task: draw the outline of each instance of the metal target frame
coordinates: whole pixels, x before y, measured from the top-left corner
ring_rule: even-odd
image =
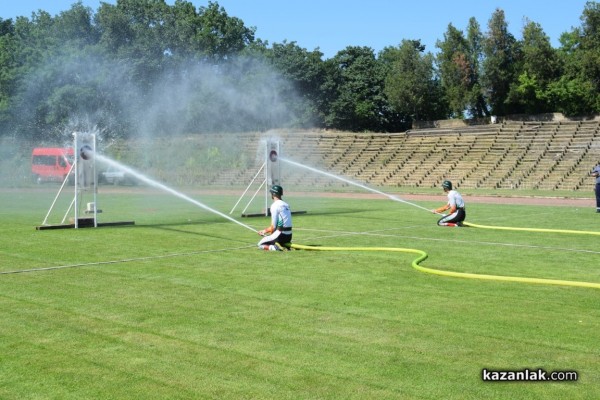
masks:
[[[262,173],[262,178],[258,187],[244,208],[241,215],[242,217],[263,216],[269,216],[269,188],[273,185],[281,185],[281,163],[279,159],[281,156],[281,148],[279,140],[274,138],[268,138],[265,146],[264,161],[259,168],[257,172],[230,212],[230,216],[235,211],[239,204],[246,195],[250,189],[257,181]],[[264,213],[248,214],[246,212],[249,207],[264,186]]]
[[[69,172],[65,178],[48,211],[41,225],[36,229],[41,229],[57,227],[70,227],[79,228],[81,224],[86,227],[93,226],[98,227],[97,215],[99,212],[97,205],[97,176],[95,159],[96,147],[96,135],[92,133],[73,132],[73,139],[74,159]],[[64,215],[60,225],[52,225],[47,222],[60,196],[71,178],[74,182],[74,196],[67,210]],[[86,213],[92,214],[92,218],[80,218],[80,206],[84,191],[85,192],[91,191],[93,196]],[[65,225],[65,223],[73,209],[73,223]]]

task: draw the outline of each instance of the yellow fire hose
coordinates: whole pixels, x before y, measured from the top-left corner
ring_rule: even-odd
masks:
[[[324,251],[378,251],[410,253],[419,255],[411,264],[413,268],[421,272],[442,276],[471,279],[518,282],[523,283],[553,285],[563,286],[593,288],[600,289],[600,283],[537,278],[494,275],[466,273],[442,270],[424,267],[418,264],[428,258],[428,254],[424,251],[416,249],[388,247],[334,247],[310,246],[295,244],[290,244],[291,248],[299,250]],[[554,233],[577,234],[600,235],[600,232],[547,229],[523,228],[500,227],[479,225],[468,223],[464,223],[466,226],[485,229],[509,230]]]
[[[493,226],[481,225],[465,222],[464,221],[462,225],[477,228],[490,229],[499,230],[522,231],[550,233],[574,234],[587,235],[595,235],[600,236],[600,232],[588,231],[569,230],[555,229],[531,228],[508,227],[498,226]]]

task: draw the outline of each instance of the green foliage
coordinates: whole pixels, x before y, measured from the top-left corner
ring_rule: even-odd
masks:
[[[56,37],[64,43],[67,42],[74,42],[75,45],[81,47],[94,45],[98,41],[99,33],[93,22],[93,12],[91,8],[85,7],[79,2],[72,5],[71,9],[61,12],[55,19],[55,24],[54,28]]]
[[[598,49],[600,48],[600,4],[592,1],[586,3],[582,16],[582,24],[581,31],[582,35],[580,39],[582,54],[582,60],[583,74],[593,83],[596,93],[600,88],[600,67],[599,63],[600,57],[600,53]]]
[[[543,90],[540,86],[536,76],[529,76],[527,72],[522,73],[524,74],[519,75],[517,84],[512,84],[508,97],[508,101],[515,104],[519,104],[520,108],[522,108],[525,113],[533,114],[550,111],[542,100],[543,96]]]
[[[383,68],[377,61],[372,49],[367,47],[347,47],[328,62],[331,66],[333,73],[328,84],[335,94],[335,99],[331,102],[326,120],[329,127],[352,131],[368,130],[373,131],[381,131],[385,123],[387,101],[383,94],[384,81]]]
[[[560,65],[557,51],[551,47],[549,38],[545,35],[540,25],[529,21],[523,31],[523,39],[521,48],[523,61],[517,81],[512,84],[507,99],[508,103],[517,105],[523,112],[531,114],[550,112],[556,111],[556,102],[548,102],[549,97],[546,93],[548,86],[560,76]]]
[[[246,46],[254,40],[254,28],[249,28],[245,27],[243,21],[235,17],[229,17],[224,8],[219,6],[218,3],[209,1],[208,7],[201,7],[200,11],[199,26],[200,28],[195,35],[194,40],[199,48],[209,57],[219,59],[224,59],[231,55],[241,52]]]
[[[560,49],[553,49],[540,24],[526,20],[520,40],[509,30],[503,9],[496,9],[488,22],[486,34],[482,33],[478,21],[471,17],[464,33],[450,23],[442,41],[438,41],[439,54],[426,53],[419,40],[403,38],[397,47],[389,46],[376,56],[370,48],[348,46],[326,61],[319,49],[306,50],[293,41],[269,44],[256,36],[256,30],[215,2],[197,8],[190,1],[178,0],[171,5],[164,0],[127,0],[101,4],[95,11],[79,2],[54,17],[41,9],[28,17],[0,21],[0,134],[45,140],[55,137],[77,121],[87,120],[112,137],[151,133],[162,135],[224,131],[250,131],[292,127],[312,127],[356,131],[403,131],[415,120],[480,117],[516,113],[563,112],[571,116],[597,113],[600,109],[600,41],[599,37],[600,5],[588,1],[581,15],[582,25],[562,34]],[[175,91],[186,92],[177,101]],[[158,102],[168,98],[169,106]]]
[[[382,56],[386,65],[385,93],[395,111],[412,119],[420,120],[437,119],[443,118],[445,109],[440,103],[443,97],[440,85],[434,74],[433,57],[431,53],[423,54],[426,48],[417,40],[403,40],[401,45],[396,48],[389,47],[384,50]]]
[[[447,31],[444,35],[445,39],[443,42],[438,41],[437,46],[441,49],[436,59],[442,80],[441,83],[452,114],[460,118],[463,117],[463,113],[469,106],[469,98],[468,94],[472,83],[470,77],[474,74],[473,67],[469,61],[471,58],[468,44],[462,33],[450,24]]]
[[[551,102],[556,105],[556,110],[570,116],[584,115],[596,107],[595,102],[597,98],[594,93],[593,86],[591,82],[580,77],[569,79],[562,77],[559,81],[550,83],[546,94]]]
[[[479,118],[489,115],[488,106],[484,97],[484,92],[483,85],[481,80],[482,70],[481,60],[483,59],[483,43],[484,37],[481,31],[480,26],[474,17],[470,17],[467,31],[467,40],[469,52],[469,62],[472,74],[468,77],[470,82],[468,96],[468,113],[474,117]]]
[[[523,60],[523,70],[528,73],[536,76],[537,80],[543,85],[547,85],[550,82],[554,81],[559,75],[561,67],[559,58],[556,50],[552,48],[549,37],[543,32],[542,26],[529,20],[523,30],[523,38],[521,48]]]
[[[504,10],[496,9],[491,18],[488,25],[489,33],[484,40],[483,45],[484,56],[482,81],[487,90],[487,101],[490,106],[491,113],[497,115],[504,115],[512,113],[521,112],[521,109],[515,105],[507,102],[510,86],[515,80],[515,76],[521,62],[519,44],[515,38],[508,30],[508,24],[505,18]]]
[[[326,71],[321,52],[317,50],[309,51],[298,46],[295,42],[289,43],[285,42],[281,44],[273,43],[271,51],[264,53],[271,63],[291,85],[294,91],[303,95],[290,98],[288,106],[297,118],[296,126],[303,127],[309,127],[316,125],[323,125],[327,111],[327,105],[324,101]]]
[[[15,55],[15,49],[14,26],[11,20],[3,21],[0,17],[0,127],[4,123],[8,122],[10,117],[9,112],[15,85],[15,78],[17,62]]]

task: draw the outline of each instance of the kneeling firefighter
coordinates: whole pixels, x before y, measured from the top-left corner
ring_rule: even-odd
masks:
[[[465,204],[463,199],[459,192],[453,189],[452,182],[448,180],[442,182],[442,187],[445,193],[447,193],[448,200],[447,204],[432,211],[433,213],[440,214],[447,210],[451,210],[449,214],[442,217],[437,223],[440,226],[461,226],[466,217]]]
[[[271,220],[271,225],[267,228],[258,232],[259,235],[264,236],[262,240],[259,241],[258,245],[259,249],[275,251],[281,250],[289,248],[292,238],[292,217],[290,207],[286,202],[282,200],[283,192],[283,188],[278,185],[273,185],[270,189],[270,191],[273,202],[270,208]]]

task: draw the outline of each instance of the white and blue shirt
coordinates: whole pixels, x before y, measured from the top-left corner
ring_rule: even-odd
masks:
[[[288,204],[280,199],[276,199],[272,204],[270,208],[272,224],[275,229],[282,228],[292,228],[292,217],[290,208]]]

